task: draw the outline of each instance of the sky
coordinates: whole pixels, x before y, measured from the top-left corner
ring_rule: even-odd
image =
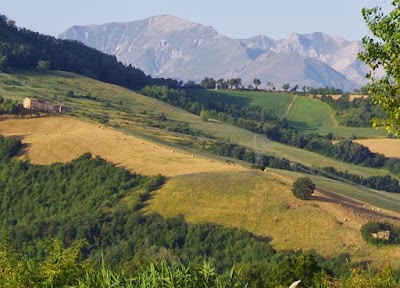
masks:
[[[361,14],[362,7],[389,6],[390,1],[385,0],[245,0],[149,0],[18,0],[0,0],[0,13],[16,21],[16,25],[37,32],[58,37],[60,33],[74,25],[103,24],[113,22],[126,22],[138,20],[158,15],[169,14],[207,26],[211,26],[224,35],[237,39],[243,39],[258,35],[266,35],[275,39],[286,38],[291,32],[302,33],[322,32],[343,37],[348,40],[360,40],[368,31]]]

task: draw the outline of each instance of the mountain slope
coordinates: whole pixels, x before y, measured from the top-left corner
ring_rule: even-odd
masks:
[[[241,40],[232,39],[219,33],[215,29],[167,15],[163,15],[136,21],[124,23],[111,23],[102,25],[74,26],[60,34],[60,38],[80,41],[86,45],[116,56],[118,60],[136,67],[153,76],[177,78],[183,80],[192,80],[201,81],[204,77],[223,78],[229,78],[239,76],[245,78],[245,85],[252,83],[252,79],[260,78],[263,83],[269,81],[280,83],[289,83],[301,85],[326,86],[332,86],[343,89],[352,89],[364,83],[364,69],[347,69],[356,60],[356,56],[359,49],[359,43],[345,40],[339,37],[318,33],[301,35],[293,33],[286,39],[276,41],[263,35]],[[291,69],[285,73],[285,65],[273,60],[271,62],[259,64],[259,60],[264,54],[275,55],[281,59],[287,57],[304,58],[290,65],[296,70],[303,72],[292,75]],[[327,65],[318,64],[313,66],[321,77],[315,77],[310,81],[309,77],[302,67],[307,58],[317,60]],[[253,78],[243,76],[240,72],[247,73],[246,67],[257,66],[257,72]],[[279,76],[275,75],[276,64],[280,65],[278,69],[283,69],[283,73]],[[328,73],[326,65],[332,68]],[[343,62],[343,57],[347,57],[349,59]]]
[[[77,40],[89,46],[115,56],[124,63],[139,67],[146,73],[156,76],[163,77],[183,78],[182,75],[190,75],[190,78],[199,79],[205,75],[224,75],[235,69],[238,65],[243,65],[249,61],[246,51],[239,42],[222,35],[212,28],[189,22],[171,16],[165,15],[127,23],[114,23],[101,25],[81,26],[74,26],[61,34],[59,38]]]

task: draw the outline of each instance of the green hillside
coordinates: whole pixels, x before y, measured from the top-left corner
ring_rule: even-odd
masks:
[[[226,104],[235,104],[243,106],[246,105],[254,105],[262,107],[266,109],[273,109],[276,115],[281,117],[284,116],[294,96],[289,94],[269,92],[259,91],[247,91],[217,90],[189,89],[186,91],[187,95],[195,97],[195,99],[202,103],[206,103],[209,101],[214,101]]]
[[[287,118],[292,126],[302,131],[312,132],[322,134],[333,133],[335,136],[349,138],[353,136],[369,138],[380,137],[385,137],[387,133],[384,129],[364,128],[359,128],[339,126],[336,121],[334,113],[327,104],[320,101],[320,100],[309,98],[310,97],[298,96],[293,105],[287,114]]]
[[[338,125],[333,112],[327,104],[315,99],[305,96],[298,96],[294,99],[295,96],[292,94],[260,91],[242,91],[220,90],[192,89],[187,89],[186,93],[202,103],[206,103],[209,101],[213,101],[225,104],[233,104],[242,106],[247,105],[256,105],[268,110],[273,109],[278,117],[286,117],[289,121],[290,125],[301,131],[325,135],[329,133],[333,133],[337,137],[349,138],[354,136],[365,138],[387,137],[386,131],[382,129],[346,127]],[[289,105],[294,101],[292,106]]]
[[[332,166],[341,171],[347,170],[352,173],[362,176],[382,175],[389,173],[383,169],[373,169],[354,165],[339,161],[305,150],[281,144],[246,130],[214,120],[206,122],[201,121],[199,117],[180,109],[148,97],[143,96],[127,89],[93,80],[79,75],[63,72],[42,73],[38,72],[28,72],[14,75],[10,74],[0,73],[0,95],[6,98],[11,98],[21,101],[26,97],[34,97],[48,100],[56,104],[60,102],[72,106],[72,116],[97,122],[104,122],[113,127],[127,132],[170,144],[188,143],[194,148],[199,148],[204,140],[211,139],[219,139],[233,142],[253,149],[257,148],[266,153],[310,166],[315,166],[319,167]],[[181,130],[186,133],[175,134],[167,128],[176,128],[176,133]],[[166,120],[157,120],[161,112],[165,114]],[[74,91],[74,98],[67,97],[68,91]],[[175,135],[176,141],[171,140],[171,135]]]

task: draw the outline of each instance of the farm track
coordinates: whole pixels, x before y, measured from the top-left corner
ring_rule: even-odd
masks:
[[[298,96],[299,95],[295,95],[294,98],[293,98],[285,112],[286,113],[282,116],[285,118],[286,118],[290,110],[294,104]]]
[[[367,205],[353,199],[324,189],[319,188],[316,190],[326,197],[315,196],[314,195],[312,199],[317,201],[333,203],[338,205],[344,208],[352,214],[359,218],[364,219],[368,221],[393,222],[400,222],[400,217],[395,216],[387,214],[381,211],[380,208],[373,208],[375,207],[368,208]]]

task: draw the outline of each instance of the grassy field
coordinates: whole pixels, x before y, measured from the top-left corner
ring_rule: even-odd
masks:
[[[147,175],[161,174],[167,176],[171,176],[194,173],[217,171],[236,171],[246,169],[240,166],[227,166],[223,162],[190,154],[186,151],[173,149],[134,136],[128,135],[100,125],[96,125],[77,120],[70,117],[45,117],[29,119],[7,119],[0,121],[0,134],[7,136],[16,135],[22,137],[22,141],[27,147],[22,156],[29,159],[33,164],[50,164],[56,162],[66,162],[78,157],[85,152],[90,152],[116,164],[132,171]]]
[[[209,221],[233,227],[242,227],[259,236],[270,240],[271,245],[278,250],[285,249],[299,249],[308,250],[312,249],[326,256],[337,255],[342,252],[349,252],[355,260],[364,261],[380,259],[386,261],[392,249],[376,248],[366,244],[361,238],[359,231],[359,226],[366,221],[348,214],[348,211],[335,204],[316,201],[302,201],[293,197],[289,186],[268,173],[262,172],[250,171],[228,173],[224,172],[206,173],[179,176],[171,179],[161,190],[157,191],[145,209],[148,213],[157,212],[166,217],[171,217],[181,213],[189,222],[194,223]],[[394,253],[390,255],[394,261],[400,260],[400,249],[396,249]],[[346,217],[346,221],[342,220]]]
[[[228,104],[235,104],[243,106],[248,105],[254,105],[262,107],[265,109],[274,109],[276,115],[280,117],[284,116],[285,113],[294,96],[289,94],[272,92],[258,91],[242,91],[220,90],[187,89],[186,92],[187,94],[195,97],[199,102],[206,103],[210,101],[214,101],[223,103]]]
[[[277,249],[313,249],[327,256],[335,255],[344,251],[350,252],[357,259],[362,260],[381,259],[386,253],[386,249],[376,249],[364,244],[358,233],[358,226],[366,221],[348,214],[340,205],[321,203],[317,201],[307,202],[300,201],[292,196],[286,180],[292,181],[302,174],[285,171],[275,170],[268,173],[254,171],[240,165],[228,166],[221,161],[190,154],[183,150],[171,150],[171,148],[119,132],[106,127],[85,122],[69,117],[45,117],[29,119],[4,119],[0,121],[0,133],[7,135],[19,135],[26,145],[25,157],[38,164],[48,164],[60,161],[68,161],[87,151],[111,161],[130,170],[149,175],[161,173],[170,177],[167,184],[152,197],[146,211],[158,212],[167,217],[182,213],[189,222],[210,221],[236,227],[242,227],[261,237],[271,238],[271,244]],[[312,178],[321,187],[336,189],[341,186],[339,193],[345,193],[354,188],[317,177]],[[319,241],[312,241],[317,233]],[[378,201],[380,197],[375,197],[373,201]],[[348,222],[341,221],[345,216]]]
[[[378,130],[374,128],[359,128],[338,126],[333,115],[333,112],[328,105],[318,100],[302,96],[297,98],[290,110],[287,117],[292,126],[300,130],[322,134],[324,135],[332,132],[335,136],[349,138],[353,136],[370,138],[368,137],[384,137],[388,134],[382,129]]]
[[[227,104],[250,105],[256,105],[268,109],[274,108],[277,116],[281,117],[285,116],[290,122],[292,126],[302,131],[318,133],[324,135],[332,132],[335,136],[349,138],[353,136],[368,138],[385,137],[388,133],[383,129],[346,127],[337,125],[332,111],[327,104],[315,99],[309,97],[301,96],[296,97],[292,107],[288,110],[290,104],[295,95],[275,92],[255,91],[241,91],[189,89],[186,94],[191,95],[203,103],[210,101],[215,101]],[[361,95],[354,95],[354,97]]]
[[[74,116],[91,121],[97,125],[105,116],[109,120],[107,126],[116,128],[126,134],[139,136],[162,145],[177,147],[177,143],[190,143],[184,148],[200,147],[202,142],[209,137],[229,141],[255,149],[256,148],[265,153],[302,163],[306,165],[319,167],[332,166],[340,170],[366,177],[370,176],[388,174],[387,170],[382,169],[378,170],[353,165],[329,158],[304,150],[280,144],[253,133],[212,119],[208,122],[200,121],[199,117],[177,108],[151,98],[140,95],[127,89],[97,81],[74,74],[62,72],[54,72],[50,74],[32,73],[25,73],[14,75],[0,73],[0,93],[3,97],[16,99],[21,101],[27,96],[46,99],[55,103],[66,103],[72,107]],[[165,113],[169,123],[183,123],[195,132],[199,132],[204,137],[197,137],[174,133],[161,129],[150,127],[147,121],[154,121],[150,119],[161,112]],[[97,100],[87,99],[83,97],[67,98],[66,93],[72,89],[77,96],[90,95]]]

